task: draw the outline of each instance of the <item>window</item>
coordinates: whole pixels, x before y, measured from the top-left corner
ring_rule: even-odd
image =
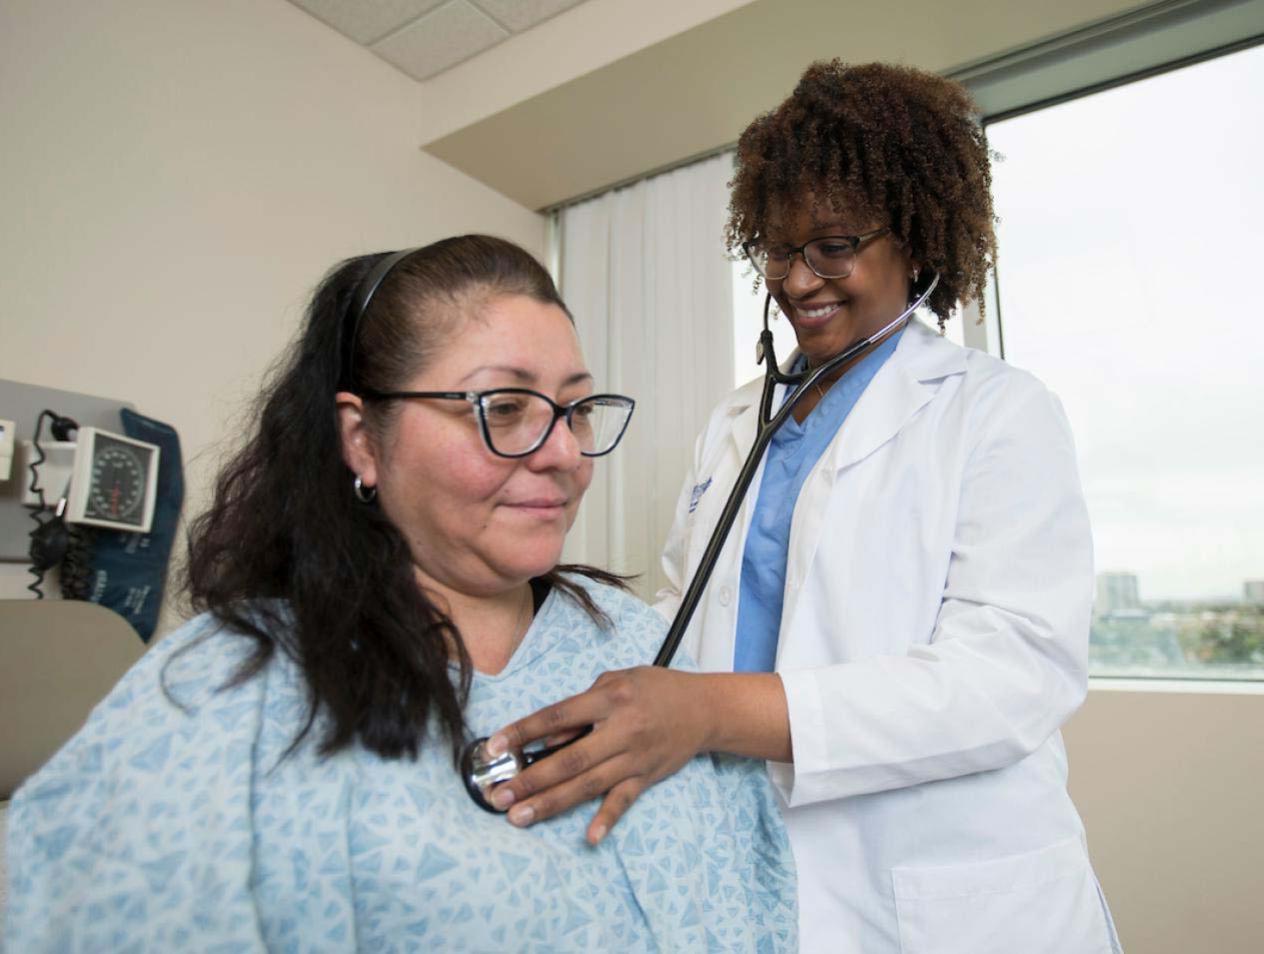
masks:
[[[986,125],[990,145],[1004,158],[993,169],[1000,247],[994,308],[1003,358],[1036,374],[1058,393],[1071,420],[1094,529],[1098,580],[1091,648],[1094,675],[1264,679],[1264,307],[1261,303],[1259,251],[1264,220],[1264,109],[1264,46],[1257,46]]]

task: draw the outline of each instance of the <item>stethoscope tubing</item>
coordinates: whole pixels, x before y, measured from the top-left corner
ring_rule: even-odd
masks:
[[[757,435],[741,468],[688,586],[653,663],[657,667],[669,667],[677,651],[733,526],[769,443],[802,399],[818,381],[879,343],[909,318],[927,299],[938,283],[938,275],[934,275],[927,289],[895,319],[873,334],[857,342],[810,371],[787,374],[780,371],[776,364],[772,335],[768,327],[768,311],[772,294],[766,297],[759,358],[765,363],[765,374],[757,424]],[[771,410],[777,384],[798,385],[774,415]]]

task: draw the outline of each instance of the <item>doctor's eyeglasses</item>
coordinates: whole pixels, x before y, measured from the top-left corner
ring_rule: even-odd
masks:
[[[610,394],[591,395],[561,406],[542,393],[522,388],[500,388],[481,391],[407,391],[385,392],[363,389],[363,396],[372,400],[406,399],[460,400],[468,402],[476,413],[481,434],[488,449],[497,456],[508,458],[523,458],[533,453],[545,443],[559,419],[565,419],[577,442],[582,456],[596,457],[608,454],[617,446],[627,426],[635,406],[633,398]]]
[[[883,227],[855,236],[829,236],[817,238],[798,246],[781,243],[766,243],[760,240],[744,243],[743,249],[749,261],[766,280],[782,280],[788,276],[795,254],[801,254],[806,265],[817,276],[824,279],[845,278],[851,274],[861,246],[889,232],[890,227]]]

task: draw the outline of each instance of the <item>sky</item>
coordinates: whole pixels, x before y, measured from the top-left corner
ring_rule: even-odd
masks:
[[[1006,360],[1036,374],[1058,394],[1072,424],[1094,533],[1097,570],[1136,573],[1142,600],[1239,598],[1246,579],[1264,579],[1264,265],[1264,46],[1257,47],[987,126],[989,143],[1003,157],[994,163],[994,197],[999,220],[998,291]],[[750,270],[737,262],[734,272],[735,380],[741,383],[760,373],[753,356],[764,295],[752,295]],[[793,334],[784,318],[772,324],[779,358],[793,349]],[[960,319],[949,322],[949,336],[960,343]]]
[[[1264,225],[1264,46],[1258,47],[988,126],[989,143],[1004,158],[994,166],[994,194],[999,220],[998,287],[1006,360],[1040,376],[1061,398],[1071,421],[1093,524],[1097,569],[1137,573],[1142,599],[1240,597],[1243,580],[1264,578],[1264,309],[1260,297]]]

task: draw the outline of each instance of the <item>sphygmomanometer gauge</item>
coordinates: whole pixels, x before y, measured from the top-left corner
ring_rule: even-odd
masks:
[[[160,449],[155,445],[84,426],[79,430],[66,516],[67,521],[112,529],[147,533],[151,529]]]
[[[145,481],[144,466],[137,451],[124,445],[118,445],[99,438],[98,450],[92,461],[92,474],[86,515],[113,521],[124,521],[135,516],[144,499]]]

